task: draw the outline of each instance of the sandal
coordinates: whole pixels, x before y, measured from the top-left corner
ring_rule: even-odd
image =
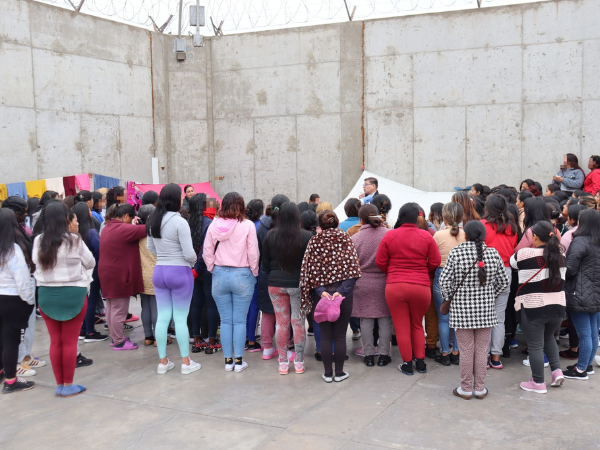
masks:
[[[173,344],[171,343],[173,342],[171,338],[167,338],[167,345]],[[156,346],[157,348],[157,344],[156,339],[153,344],[155,348]],[[149,343],[148,345],[150,345]]]

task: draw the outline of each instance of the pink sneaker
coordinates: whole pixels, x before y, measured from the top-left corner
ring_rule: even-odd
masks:
[[[134,350],[138,348],[138,344],[136,343],[132,343],[127,337],[122,346],[113,346],[112,349],[116,351],[129,350]]]
[[[273,349],[273,352],[269,355],[265,354],[264,351],[268,349],[263,349],[263,352],[262,359],[265,360],[269,360],[278,357],[278,351],[277,349]]]
[[[139,316],[133,314],[129,315],[128,313],[128,315],[125,321],[126,323],[129,322],[137,321],[139,320]]]
[[[547,393],[546,384],[544,383],[538,384],[531,378],[528,382],[524,382],[520,383],[520,386],[523,390],[536,393],[539,394],[545,394]]]
[[[283,375],[287,375],[289,370],[289,363],[288,361],[282,362],[280,360],[279,365],[279,374]]]
[[[298,361],[294,362],[295,373],[300,374],[304,373],[305,371],[305,367],[304,362],[303,362]]]
[[[563,384],[565,379],[563,373],[561,369],[558,369],[552,372],[552,381],[551,386],[554,387],[559,387]]]

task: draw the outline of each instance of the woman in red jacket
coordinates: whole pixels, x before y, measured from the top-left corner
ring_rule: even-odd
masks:
[[[514,253],[518,242],[518,230],[516,220],[508,211],[508,202],[504,196],[493,194],[487,198],[485,206],[485,215],[482,222],[486,229],[485,243],[487,247],[495,248],[503,260],[509,282],[507,287],[496,297],[495,307],[498,320],[498,324],[492,328],[490,342],[490,367],[494,369],[503,369],[500,357],[503,353],[505,338],[505,325],[506,309],[510,292],[512,273],[509,260]]]
[[[111,338],[113,342],[113,350],[133,350],[139,347],[123,336],[123,327],[128,311],[130,297],[144,291],[139,248],[139,240],[146,237],[146,225],[131,225],[135,215],[134,207],[126,203],[118,204],[114,217],[104,227],[101,234],[100,243],[98,271],[103,295],[107,300],[106,305],[106,316]]]
[[[416,360],[416,369],[421,373],[426,373],[425,354],[425,339],[422,321],[431,301],[430,277],[429,273],[437,268],[441,263],[440,252],[431,234],[418,228],[419,206],[415,203],[406,203],[400,210],[396,229],[385,234],[379,246],[376,257],[376,264],[387,275],[385,294],[397,335],[398,345],[404,363],[397,368],[406,375],[413,375],[412,357],[414,352]]]
[[[591,171],[585,179],[584,184],[583,190],[595,196],[600,190],[600,156],[594,155],[589,158],[588,167]]]

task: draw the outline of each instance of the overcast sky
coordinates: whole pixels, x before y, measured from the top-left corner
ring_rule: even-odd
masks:
[[[200,0],[200,5],[206,6],[206,26],[200,29],[201,35],[215,35],[210,20],[211,16],[217,28],[223,20],[222,31],[227,34],[337,22],[348,21],[348,14],[343,0]],[[164,33],[177,34],[179,0],[85,0],[81,12],[151,29],[150,15],[160,27],[173,13],[173,18]],[[355,20],[369,19],[423,13],[477,8],[477,0],[346,0],[351,13],[356,5]],[[189,5],[195,5],[197,0],[183,0],[182,30],[184,34],[195,31],[195,27],[189,27]],[[481,0],[482,7],[490,7],[513,4],[530,3],[549,0]],[[68,0],[36,0],[69,9],[73,9]],[[71,0],[77,7],[81,0]]]

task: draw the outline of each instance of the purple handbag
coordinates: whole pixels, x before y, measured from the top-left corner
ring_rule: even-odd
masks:
[[[329,296],[321,297],[317,305],[314,312],[314,318],[315,322],[319,323],[326,322],[334,322],[338,320],[340,315],[340,306],[345,297],[338,296],[334,297],[327,295]]]

